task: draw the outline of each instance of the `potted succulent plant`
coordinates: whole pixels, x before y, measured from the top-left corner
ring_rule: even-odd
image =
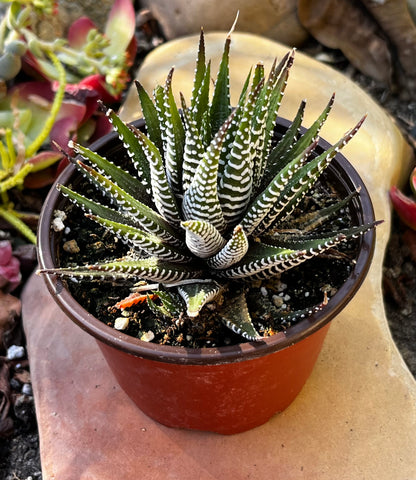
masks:
[[[291,51],[266,75],[260,62],[248,76],[235,109],[230,106],[228,71],[231,38],[228,34],[212,97],[208,94],[211,81],[210,63],[205,60],[204,38],[201,32],[192,97],[189,107],[182,97],[179,111],[171,87],[173,69],[164,86],[155,87],[154,100],[137,84],[144,119],[127,126],[111,109],[106,112],[116,132],[95,143],[90,149],[74,143],[72,165],[63,172],[45,202],[38,237],[39,263],[51,294],[68,316],[95,337],[121,387],[146,414],[166,425],[231,434],[258,426],[293,402],[311,372],[332,319],[354,295],[368,270],[374,244],[374,216],[369,196],[357,173],[338,151],[356,134],[364,118],[334,145],[329,145],[317,136],[332,107],[333,98],[310,129],[301,128],[304,101],[292,123],[276,118],[294,56]],[[289,305],[290,295],[284,274],[295,271],[303,301]],[[339,269],[345,271],[340,286],[325,288],[327,272]],[[318,255],[322,263],[330,259],[332,266],[321,272],[317,262],[300,274],[300,264],[311,264]],[[317,298],[301,287],[302,283],[316,284]]]

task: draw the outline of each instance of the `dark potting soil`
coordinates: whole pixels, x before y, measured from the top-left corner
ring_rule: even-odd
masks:
[[[358,251],[359,240],[351,240],[338,247],[293,268],[270,280],[242,283],[232,282],[228,288],[233,292],[242,289],[246,292],[247,302],[254,325],[261,336],[269,336],[286,329],[298,320],[294,318],[293,312],[300,310],[309,310],[323,302],[326,297],[330,299],[345,281],[351,272],[353,263]],[[79,282],[68,281],[68,286],[73,296],[84,308],[112,328],[117,318],[128,318],[128,326],[123,330],[126,334],[147,340],[150,336],[154,343],[195,348],[224,346],[240,343],[245,340],[224,325],[219,314],[219,309],[223,303],[227,301],[227,290],[215,301],[204,307],[198,317],[194,318],[183,315],[176,318],[166,318],[154,315],[147,306],[146,302],[122,310],[115,308],[115,304],[130,294],[133,283],[127,286],[109,282],[87,281],[83,280]],[[70,266],[93,263],[122,257],[128,253],[128,248],[109,233],[84,216],[78,207],[69,205],[66,212],[65,227],[60,246],[60,266]],[[298,218],[301,211],[323,208],[336,201],[338,196],[327,182],[323,181],[318,183],[292,216],[292,220]],[[329,227],[333,230],[339,230],[352,225],[349,209],[345,208],[340,216],[319,227],[319,234],[327,233]],[[294,228],[290,222],[283,226],[287,229]]]

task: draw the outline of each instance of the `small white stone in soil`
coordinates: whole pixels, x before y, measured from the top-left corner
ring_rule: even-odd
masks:
[[[57,232],[61,231],[65,229],[65,226],[62,220],[62,219],[57,217],[52,220],[52,227],[55,232]]]
[[[261,293],[265,298],[268,294],[267,289],[265,287],[261,287]]]
[[[66,213],[63,211],[59,210],[55,210],[54,213],[54,217],[56,218],[60,218],[61,220],[65,220],[67,217]]]
[[[275,306],[277,307],[281,307],[283,305],[283,301],[282,297],[281,297],[277,295],[273,295],[272,297],[272,301]]]
[[[22,393],[25,395],[31,396],[33,394],[32,387],[30,384],[24,384],[22,388]]]
[[[283,298],[283,300],[287,302],[288,301],[289,301],[291,297],[289,296],[291,295],[286,294]]]
[[[114,324],[114,328],[118,330],[125,330],[128,326],[129,322],[129,318],[127,317],[118,317],[117,319],[116,317]]]
[[[23,358],[25,355],[25,350],[23,346],[22,346],[13,345],[8,348],[7,353],[7,359],[11,360]]]
[[[304,295],[305,297],[309,297],[310,293],[309,291],[305,292]]]
[[[278,287],[278,291],[281,292],[282,292],[287,289],[287,284],[286,284],[282,282],[281,282]]]
[[[189,343],[192,339],[192,336],[190,335],[186,335],[186,339]]]
[[[144,333],[141,337],[140,339],[143,341],[147,342],[151,342],[155,337],[154,333],[150,330],[149,331]]]

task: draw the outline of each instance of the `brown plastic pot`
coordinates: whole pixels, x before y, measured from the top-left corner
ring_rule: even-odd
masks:
[[[145,414],[167,426],[231,434],[242,432],[265,423],[270,417],[288,407],[296,397],[309,377],[320,351],[331,321],[355,295],[368,270],[374,249],[375,233],[373,229],[360,238],[360,250],[351,275],[323,310],[297,323],[284,332],[260,341],[217,348],[191,349],[147,343],[115,330],[104,324],[79,305],[65,286],[55,276],[44,276],[51,295],[68,317],[95,338],[104,356],[121,387]],[[361,186],[360,194],[352,200],[353,215],[358,223],[369,223],[375,219],[370,197],[357,172],[342,155],[338,154],[326,172],[331,182],[341,194],[346,195]],[[66,202],[54,186],[44,203],[38,235],[38,255],[41,268],[52,268],[58,265],[59,254],[56,236],[51,228],[54,209],[63,209]],[[115,133],[98,140],[91,148],[108,157],[115,156],[122,146]],[[70,165],[58,178],[57,183],[66,184],[75,183],[80,174]],[[290,123],[282,119],[277,122],[277,130],[284,131]],[[322,139],[317,150],[329,147]],[[138,121],[135,126],[143,127],[143,121]]]

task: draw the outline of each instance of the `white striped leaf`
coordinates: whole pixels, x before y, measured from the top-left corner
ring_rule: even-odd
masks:
[[[179,286],[178,291],[186,304],[186,312],[188,316],[192,318],[197,316],[205,305],[213,300],[223,288],[220,284],[214,281],[207,283],[208,282],[198,283],[197,281],[192,283]]]
[[[222,145],[228,129],[233,117],[233,112],[217,133],[203,156],[202,160],[199,164],[191,184],[184,195],[182,207],[184,216],[186,220],[200,220],[209,222],[222,233],[226,226],[218,196],[217,185],[217,181],[218,163],[221,152]]]
[[[193,254],[200,258],[207,258],[217,253],[226,243],[226,241],[212,223],[201,221],[191,220],[189,221],[182,222],[182,226],[186,231],[186,236],[185,240],[188,248]]]
[[[163,242],[159,237],[150,234],[132,226],[117,222],[95,215],[88,214],[87,217],[101,225],[123,241],[133,247],[134,249],[143,251],[150,256],[153,256],[166,261],[184,263],[192,260],[191,256],[185,254],[180,250]]]
[[[222,249],[212,257],[207,260],[207,265],[214,269],[225,269],[238,262],[244,257],[248,250],[249,243],[246,235],[240,224],[234,228],[233,233],[230,239]]]

